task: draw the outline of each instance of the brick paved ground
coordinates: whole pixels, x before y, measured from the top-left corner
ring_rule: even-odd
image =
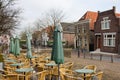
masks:
[[[80,56],[78,59],[77,52],[78,51],[73,51],[71,55],[71,58],[65,57],[65,62],[72,61],[70,62],[74,62],[73,70],[77,69],[82,68],[86,65],[93,64],[91,65],[96,65],[97,67],[97,71],[102,70],[104,72],[103,76],[103,80],[120,80],[120,75],[119,77],[120,73],[120,70],[119,72],[120,68],[120,57],[118,56],[117,55],[114,59],[114,61],[115,62],[111,63],[110,58],[109,56],[103,56],[103,60],[101,61],[100,62],[99,58],[100,60],[99,55],[97,55],[93,56],[93,58],[91,61],[90,56],[91,55],[87,54],[85,60],[83,54],[80,54]],[[2,65],[0,62],[0,69],[2,69]]]
[[[73,52],[72,55],[72,57],[70,58],[66,58],[65,56],[65,61],[70,61],[74,62],[73,71],[75,69],[82,68],[86,65],[93,64],[91,65],[96,65],[97,67],[97,71],[102,70],[104,72],[103,76],[103,80],[120,80],[120,75],[119,77],[120,74],[120,70],[119,72],[120,68],[120,62],[116,61],[113,63],[112,63],[108,60],[104,60],[100,61],[98,57],[97,59],[98,55],[97,57],[95,56],[93,57],[96,57],[92,60],[89,58],[89,55],[86,56],[86,59],[83,58],[83,54],[81,54],[80,58],[77,57],[77,53]]]

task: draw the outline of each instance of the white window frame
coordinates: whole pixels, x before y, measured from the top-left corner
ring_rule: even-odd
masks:
[[[103,44],[104,46],[115,47],[115,38],[116,40],[115,36],[116,38],[116,33],[103,33]],[[110,36],[112,37],[107,37]]]
[[[110,24],[111,20],[109,20],[109,17],[105,17],[104,17],[102,22],[101,20],[101,28],[102,30],[109,29],[110,29]]]
[[[83,26],[82,29],[82,33],[85,33],[85,26]]]

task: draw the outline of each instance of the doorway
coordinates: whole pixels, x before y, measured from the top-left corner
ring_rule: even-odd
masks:
[[[101,48],[101,36],[97,36],[97,48]]]

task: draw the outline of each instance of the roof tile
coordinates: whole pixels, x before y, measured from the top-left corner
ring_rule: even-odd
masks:
[[[96,21],[98,14],[97,12],[89,11],[88,11],[80,18],[79,22],[81,20],[91,19],[90,26],[90,30],[94,30],[94,22]]]

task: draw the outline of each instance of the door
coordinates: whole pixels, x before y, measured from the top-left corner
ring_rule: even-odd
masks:
[[[101,37],[99,35],[97,38],[97,48],[100,48],[101,46]]]

